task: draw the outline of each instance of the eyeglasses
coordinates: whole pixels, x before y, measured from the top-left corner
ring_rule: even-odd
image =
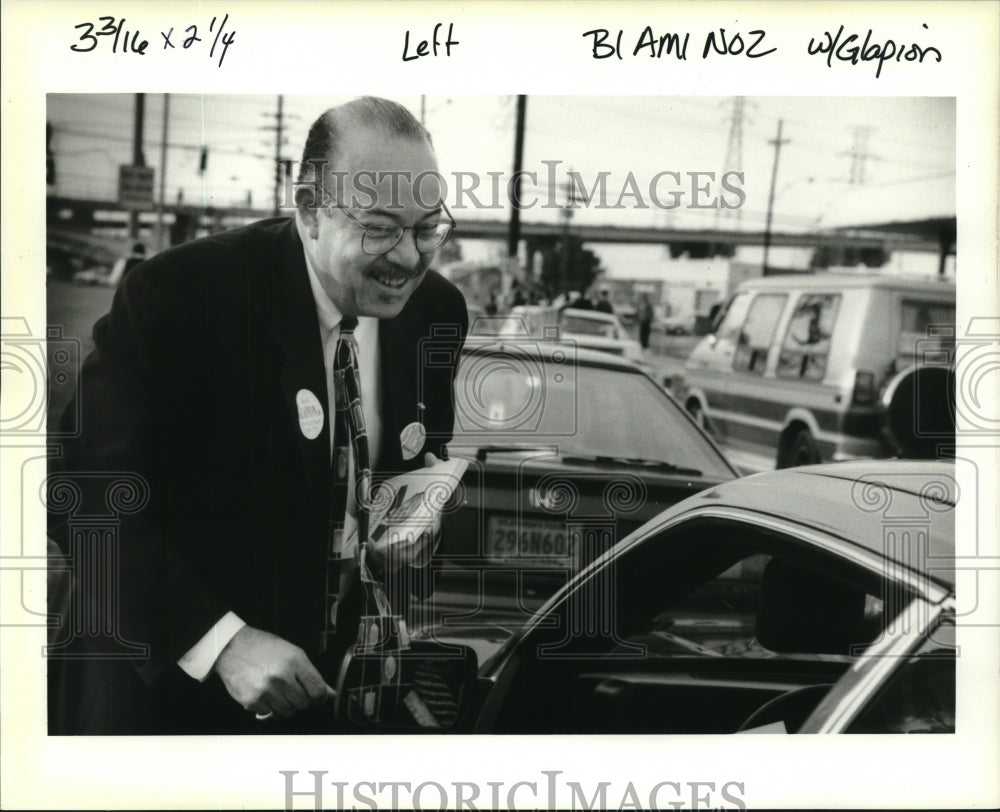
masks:
[[[396,225],[379,225],[362,223],[345,207],[330,201],[326,208],[340,210],[354,225],[363,230],[362,249],[368,255],[380,255],[391,251],[401,240],[405,231],[412,230],[417,251],[424,254],[435,253],[451,238],[456,223],[442,202],[448,221],[439,222],[434,224],[420,224],[408,227]]]

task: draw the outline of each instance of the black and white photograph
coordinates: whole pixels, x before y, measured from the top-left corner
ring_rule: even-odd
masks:
[[[284,5],[87,5],[51,5],[53,67],[75,66],[80,75],[34,77],[4,124],[5,209],[27,199],[3,234],[3,729],[7,806],[46,807],[744,809],[763,806],[982,806],[995,801],[998,591],[995,510],[998,408],[996,32],[973,34],[994,4],[962,4],[952,22],[937,4],[833,5],[842,21],[800,5],[645,5],[555,10],[488,2],[479,10],[407,4]],[[60,789],[38,783],[53,763],[72,764]],[[5,20],[43,19],[12,2]],[[532,31],[523,51],[499,35]],[[982,65],[981,87],[956,66]],[[318,53],[327,30],[338,47]]]

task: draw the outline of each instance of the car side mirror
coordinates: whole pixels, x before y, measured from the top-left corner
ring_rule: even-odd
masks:
[[[412,640],[408,650],[388,653],[357,653],[355,646],[349,648],[343,660],[336,687],[337,695],[335,710],[338,730],[356,733],[423,733],[440,734],[459,730],[468,719],[473,704],[478,668],[477,656],[470,647]]]

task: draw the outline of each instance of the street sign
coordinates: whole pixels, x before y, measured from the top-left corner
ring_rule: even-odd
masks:
[[[119,204],[124,208],[131,210],[152,210],[153,204],[154,169],[150,167],[139,166],[119,165],[118,194]]]

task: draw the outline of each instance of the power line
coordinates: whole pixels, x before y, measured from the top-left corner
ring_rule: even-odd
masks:
[[[54,125],[54,133],[123,143],[132,143],[132,139],[127,136],[80,129],[58,125]],[[228,149],[218,147],[213,144],[211,146],[212,151],[217,153],[240,157],[248,157],[263,160],[271,160],[272,156],[260,153],[248,152],[242,148]],[[167,142],[167,148],[172,149],[199,152],[208,144],[204,143],[189,143]]]

